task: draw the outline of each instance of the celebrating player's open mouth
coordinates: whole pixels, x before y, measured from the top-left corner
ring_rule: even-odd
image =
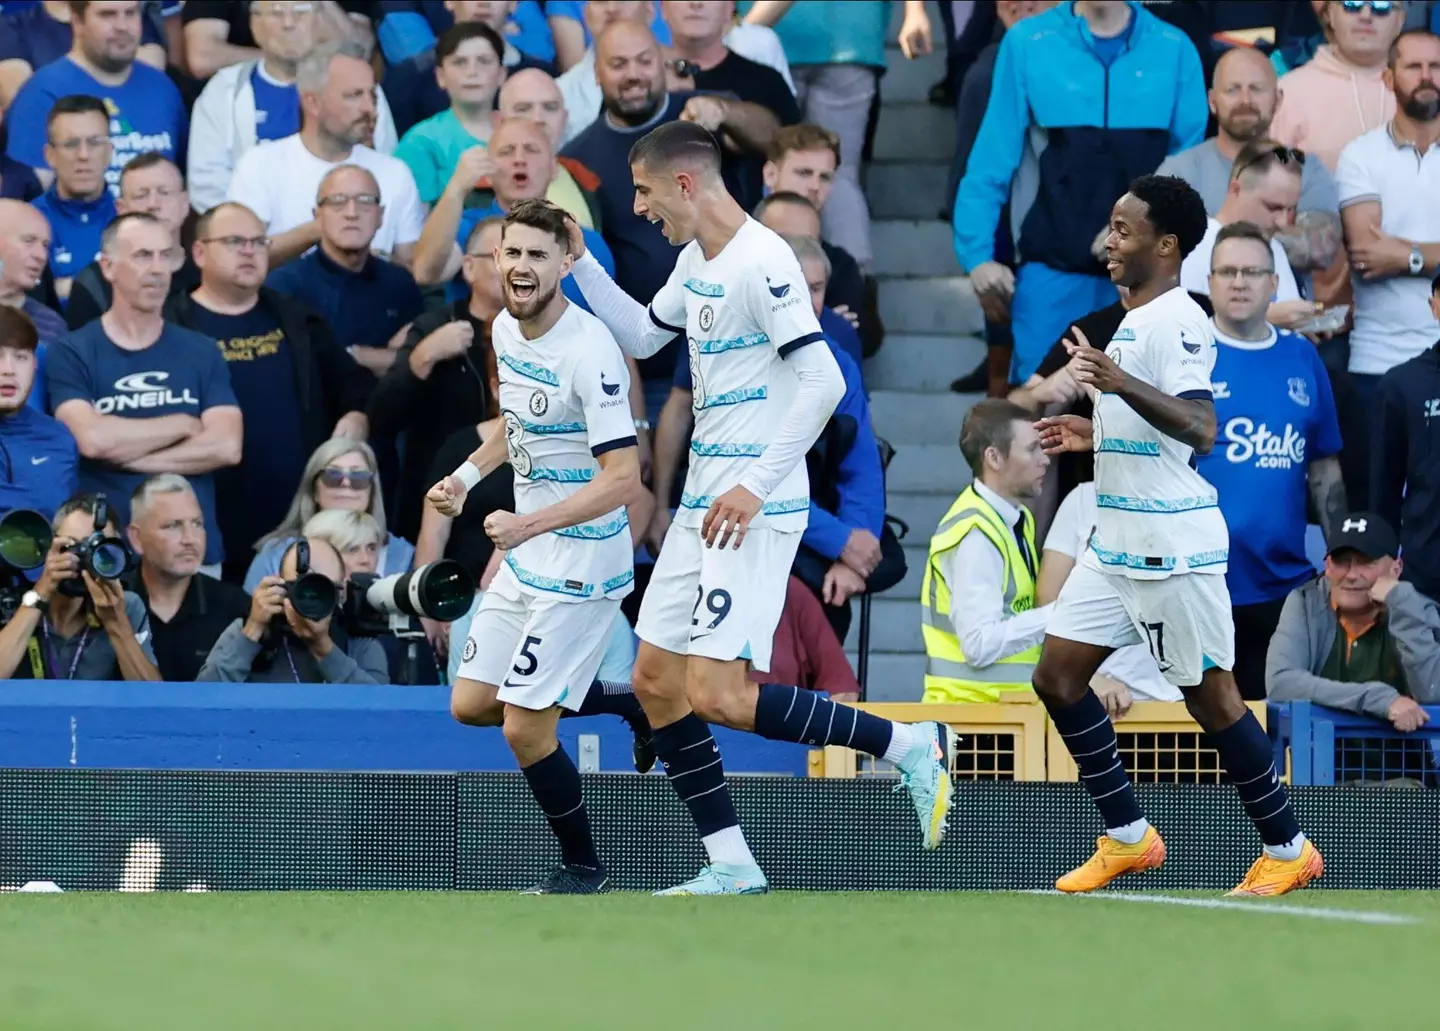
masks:
[[[538,287],[537,281],[533,276],[526,274],[515,274],[509,278],[508,283],[512,297],[518,302],[524,302],[533,298]]]

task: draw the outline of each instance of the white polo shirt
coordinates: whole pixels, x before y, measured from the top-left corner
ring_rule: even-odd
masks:
[[[342,164],[353,164],[369,170],[377,180],[384,209],[383,220],[372,243],[372,250],[388,257],[398,246],[418,242],[426,216],[413,175],[403,161],[359,144],[344,162],[330,163],[314,155],[304,145],[298,133],[279,140],[264,142],[249,150],[237,161],[227,199],[248,206],[265,224],[271,237],[294,229],[313,219],[318,188],[328,172]]]
[[[1206,234],[1199,245],[1183,261],[1181,271],[1181,286],[1188,292],[1209,296],[1212,252],[1222,225],[1216,218],[1210,216]],[[1277,292],[1272,300],[1276,302],[1299,300],[1300,294],[1287,254],[1278,240],[1271,238],[1270,245],[1275,272],[1279,280]]]
[[[1413,145],[1395,138],[1392,122],[1352,140],[1340,154],[1336,174],[1341,209],[1367,200],[1380,202],[1382,233],[1423,244],[1440,240],[1440,145],[1433,145],[1422,155]],[[1350,373],[1379,375],[1425,351],[1436,342],[1440,327],[1429,310],[1430,276],[1403,275],[1376,281],[1367,281],[1352,275],[1355,302],[1354,327],[1350,337]]]

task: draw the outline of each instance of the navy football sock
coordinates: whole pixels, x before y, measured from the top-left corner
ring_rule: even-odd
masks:
[[[755,732],[765,738],[806,744],[814,746],[839,745],[853,748],[878,757],[884,757],[891,741],[894,726],[891,722],[847,705],[837,704],[821,693],[786,685],[762,684],[759,689],[755,715]]]
[[[702,839],[739,825],[738,817],[728,790],[720,754],[708,725],[692,712],[679,720],[654,730],[655,752],[678,795],[688,808]]]
[[[586,809],[583,800],[579,773],[563,747],[557,747],[550,755],[522,769],[533,796],[547,819],[560,846],[562,861],[566,866],[600,872],[603,868],[596,850]]]
[[[1270,740],[1253,713],[1247,710],[1237,722],[1224,730],[1208,735],[1231,782],[1235,787],[1246,811],[1266,846],[1284,846],[1294,841],[1301,832],[1275,768]]]
[[[1082,782],[1099,809],[1107,830],[1126,827],[1143,819],[1132,786],[1119,755],[1114,727],[1102,703],[1093,691],[1088,688],[1083,698],[1071,706],[1059,707],[1044,699],[1049,714],[1079,769]]]
[[[594,681],[591,686],[579,711],[562,710],[560,718],[600,715],[605,714],[617,716],[632,724],[645,722],[643,709],[628,685],[618,685],[623,691],[617,689],[617,685],[610,685],[601,681]]]

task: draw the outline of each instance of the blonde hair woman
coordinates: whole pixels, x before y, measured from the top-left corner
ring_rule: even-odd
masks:
[[[244,586],[251,594],[264,576],[278,573],[282,556],[289,543],[301,536],[303,527],[319,512],[333,510],[365,512],[373,518],[383,535],[376,571],[380,576],[409,569],[416,551],[411,543],[388,533],[376,460],[373,450],[364,442],[340,438],[326,441],[312,453],[303,473],[300,486],[282,523],[257,544],[257,553],[247,573]]]
[[[328,541],[340,553],[347,578],[360,574],[376,574],[385,535],[378,522],[368,512],[345,509],[332,508],[317,513],[306,522],[303,532],[305,537]]]

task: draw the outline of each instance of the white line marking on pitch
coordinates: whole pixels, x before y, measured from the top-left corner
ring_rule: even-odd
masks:
[[[1229,910],[1377,925],[1410,925],[1422,923],[1419,919],[1397,914],[1369,911],[1285,905],[1265,902],[1244,902],[1221,899],[1190,898],[1138,893],[1103,892],[1075,896],[1098,900],[1171,905],[1216,910]],[[1019,892],[1023,894],[1053,896],[1064,896],[1068,894],[1054,889],[1034,889]]]

